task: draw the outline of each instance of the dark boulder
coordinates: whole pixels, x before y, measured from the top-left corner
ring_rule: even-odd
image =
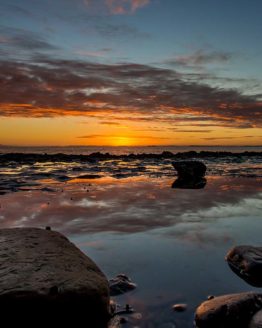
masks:
[[[262,247],[257,247],[246,245],[240,245],[242,246],[237,246],[231,249],[227,254],[226,259],[231,269],[240,277],[253,286],[262,287]]]
[[[17,228],[13,229],[0,229],[0,299],[1,317],[4,323],[7,318],[9,325],[16,323],[32,326],[38,325],[37,323],[62,326],[69,323],[79,326],[84,321],[88,327],[106,327],[109,316],[109,289],[108,282],[105,276],[93,261],[84,254],[62,234],[53,231],[33,228]]]
[[[205,176],[206,170],[206,165],[203,163],[199,161],[179,161],[171,163],[176,170],[179,178],[186,180],[197,179],[203,178]]]
[[[249,323],[252,318],[254,314],[262,308],[262,294],[255,293],[249,292],[244,293],[234,294],[220,296],[204,302],[197,308],[195,316],[195,323],[197,328],[231,328],[235,327],[240,328],[247,328]]]
[[[172,188],[193,189],[200,189],[205,187],[206,183],[206,179],[204,178],[206,170],[206,168],[205,164],[199,161],[180,161],[176,162],[171,163],[176,170],[178,175],[178,176],[177,180],[173,181]]]

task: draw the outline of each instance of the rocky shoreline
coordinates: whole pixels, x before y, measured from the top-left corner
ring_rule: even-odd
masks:
[[[152,159],[156,160],[171,159],[190,159],[195,158],[199,159],[218,158],[229,158],[240,159],[243,157],[262,157],[262,152],[247,151],[238,153],[223,151],[219,152],[209,151],[202,151],[198,152],[194,151],[183,152],[173,153],[168,151],[164,151],[160,154],[152,153],[146,153],[122,155],[118,155],[107,153],[102,153],[98,152],[92,153],[88,155],[79,155],[59,153],[55,154],[51,154],[43,153],[45,154],[31,153],[4,153],[0,154],[0,159],[2,165],[11,161],[19,163],[28,164],[39,162],[91,162],[98,161],[117,160],[130,161],[135,160]]]

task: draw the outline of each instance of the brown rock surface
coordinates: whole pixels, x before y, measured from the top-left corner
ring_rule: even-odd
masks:
[[[249,324],[248,328],[262,328],[262,310],[261,310],[257,312],[252,318]]]
[[[262,287],[262,247],[256,247],[248,245],[241,245],[230,249],[226,256],[226,260],[233,271],[240,277],[250,284],[257,287]]]
[[[212,299],[204,302],[198,307],[196,311],[195,318],[196,327],[201,328],[231,328],[236,327],[241,328],[248,327],[248,324],[255,313],[262,308],[262,294],[250,292],[241,293],[219,296]]]
[[[20,323],[24,321],[30,324],[34,316],[40,318],[41,323],[46,322],[60,323],[79,322],[85,321],[90,327],[105,327],[108,320],[109,288],[107,279],[94,262],[84,254],[64,236],[57,232],[33,228],[16,228],[14,229],[0,229],[0,306],[2,319],[6,314],[10,323],[15,321]],[[10,310],[14,315],[10,317]]]

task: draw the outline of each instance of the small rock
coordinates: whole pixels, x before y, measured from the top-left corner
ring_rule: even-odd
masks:
[[[122,294],[135,289],[137,286],[138,285],[134,284],[128,276],[124,274],[118,274],[116,277],[109,280],[110,294],[112,296],[114,296]]]
[[[207,300],[211,300],[212,299],[216,297],[212,295],[211,296],[210,294],[207,298]]]
[[[183,303],[179,304],[176,304],[172,306],[172,309],[177,312],[182,312],[186,310],[187,308],[187,304],[182,304]]]
[[[120,317],[120,323],[123,324],[127,323],[128,322],[128,318],[124,317]]]

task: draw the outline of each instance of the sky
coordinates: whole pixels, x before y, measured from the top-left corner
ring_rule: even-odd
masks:
[[[22,0],[0,0],[0,145],[109,145],[113,146],[152,145],[262,145],[262,41],[261,0]]]

